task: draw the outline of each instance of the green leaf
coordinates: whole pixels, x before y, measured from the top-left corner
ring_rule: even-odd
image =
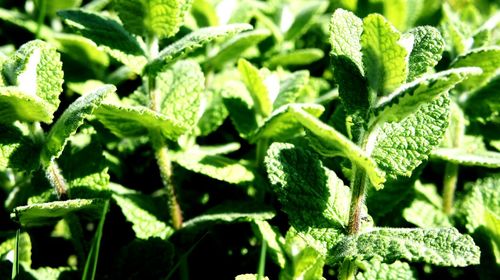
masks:
[[[0,123],[9,124],[17,120],[28,122],[34,122],[41,121],[47,123],[51,123],[53,119],[53,114],[56,109],[49,103],[38,96],[25,93],[21,88],[10,86],[8,87],[0,87]]]
[[[404,176],[409,177],[414,169],[427,159],[433,148],[440,143],[443,136],[448,125],[449,109],[449,100],[446,96],[442,96],[429,104],[423,105],[414,113],[404,119],[400,122],[392,123],[386,123],[379,127],[377,132],[373,132],[376,137],[376,141],[371,154],[374,159],[380,168],[386,172],[387,176],[391,177],[395,179],[399,176]]]
[[[270,32],[266,29],[257,29],[251,31],[243,32],[233,37],[222,44],[217,52],[213,54],[210,54],[204,64],[217,69],[221,68],[224,64],[236,60],[247,49],[251,47],[256,45],[265,39],[270,36]]]
[[[269,67],[283,66],[285,67],[289,66],[293,66],[308,65],[323,58],[324,54],[321,49],[313,48],[302,49],[294,50],[289,52],[276,54],[274,55],[266,62]]]
[[[200,67],[196,62],[183,60],[178,62],[165,71],[159,74],[156,79],[156,87],[159,91],[157,103],[159,101],[159,111],[165,116],[177,123],[181,123],[191,131],[197,123],[201,100],[201,96],[204,92],[204,86],[205,82],[204,75]]]
[[[423,104],[427,104],[446,94],[457,84],[472,75],[477,75],[481,73],[480,68],[465,67],[447,70],[435,74],[426,75],[400,87],[390,94],[380,98],[375,106],[375,115],[378,116],[378,121],[387,122],[396,122],[400,121],[409,115],[414,113],[421,108]]]
[[[471,47],[473,43],[472,38],[470,38],[471,33],[470,26],[465,22],[461,21],[459,15],[454,12],[448,3],[444,3],[442,6],[442,11],[443,15],[440,24],[440,29],[444,39],[446,43],[445,46],[447,50],[451,53],[452,57],[455,57],[464,53]]]
[[[391,280],[416,280],[417,278],[414,271],[413,271],[408,263],[404,262],[396,261],[392,263],[388,264],[383,262],[383,260],[380,256],[376,256],[368,261],[363,261],[360,266],[362,271],[358,272],[355,277],[356,280],[376,280],[380,279]]]
[[[394,26],[400,30],[405,30],[410,27],[412,27],[419,18],[421,14],[424,7],[424,0],[385,0],[383,3],[383,14]]]
[[[177,33],[184,20],[184,15],[190,8],[192,0],[116,0],[114,6],[126,29],[135,34],[141,36],[156,36],[160,38],[171,37]]]
[[[345,233],[348,221],[350,195],[349,188],[338,178],[334,172],[325,168],[317,156],[309,151],[296,147],[291,144],[273,143],[268,150],[265,162],[270,182],[282,206],[283,211],[288,215],[290,223],[305,239],[308,244],[323,254],[338,242]]]
[[[414,36],[413,48],[409,58],[409,71],[407,81],[412,81],[422,75],[428,73],[433,70],[433,69],[441,59],[442,54],[444,50],[445,43],[440,33],[436,28],[429,26],[421,26],[412,29],[408,32]]]
[[[235,278],[235,280],[258,280],[257,274],[240,274],[242,275],[237,275]],[[262,280],[269,280],[269,278],[264,276],[263,278],[262,276]]]
[[[163,69],[177,60],[212,41],[222,38],[229,37],[241,32],[252,29],[252,26],[248,24],[231,24],[227,25],[201,28],[192,32],[180,39],[169,45],[160,52],[157,58],[148,63],[147,67],[149,71],[154,73]]]
[[[19,127],[12,125],[6,125],[0,124],[0,170],[2,171],[8,168],[13,168],[19,170],[33,170],[37,168],[39,164],[38,158],[39,158],[40,147],[29,137],[27,133],[22,131]]]
[[[25,206],[16,207],[11,214],[11,218],[12,218],[19,222],[22,226],[29,227],[41,226],[54,223],[68,214],[77,212],[90,219],[95,219],[100,217],[105,202],[101,199],[72,199],[74,200],[59,201],[44,203],[37,203]]]
[[[415,229],[393,228],[374,228],[368,232],[355,236],[348,236],[329,253],[331,257],[330,262],[343,259],[347,257],[368,259],[377,256],[381,256],[385,262],[392,262],[400,259],[404,259],[413,262],[424,262],[442,266],[450,266],[461,267],[470,265],[479,264],[480,250],[474,243],[473,239],[469,236],[460,234],[456,228],[449,228]]]
[[[196,134],[200,136],[206,136],[213,132],[222,125],[226,118],[228,117],[229,113],[224,104],[222,96],[222,90],[215,90],[207,90],[203,96],[202,105],[203,109],[201,117],[198,121]]]
[[[451,227],[452,225],[449,218],[442,209],[442,200],[437,191],[436,186],[432,185],[424,185],[417,181],[415,185],[416,195],[410,206],[404,209],[403,216],[405,220],[422,228]]]
[[[144,51],[136,38],[135,38],[116,21],[98,14],[86,11],[78,10],[67,10],[65,11],[59,11],[58,15],[63,18],[68,25],[85,37],[89,38],[104,49],[109,54],[116,59],[129,67],[136,73],[141,73],[147,62]]]
[[[137,238],[146,239],[153,237],[157,237],[165,240],[174,233],[174,229],[167,223],[169,217],[165,217],[168,211],[165,210],[167,206],[166,201],[162,200],[161,201],[163,205],[158,205],[160,201],[156,200],[149,196],[133,192],[129,192],[127,193],[113,194],[113,198],[122,211],[127,221],[131,222],[132,226]]]
[[[242,80],[246,86],[253,100],[255,108],[257,113],[264,117],[266,117],[270,115],[272,111],[273,107],[270,97],[268,88],[267,88],[263,78],[260,74],[258,69],[249,62],[241,58],[238,62],[238,69],[240,73]]]
[[[295,18],[294,21],[284,35],[284,39],[290,41],[294,41],[307,31],[318,17],[321,14],[325,11],[328,6],[326,2],[322,1],[316,1],[305,4],[301,9],[299,13]]]
[[[241,137],[246,138],[258,128],[260,119],[254,110],[254,103],[244,84],[236,81],[230,81],[224,85],[224,90],[222,91],[224,106],[225,104],[232,122]]]
[[[297,103],[293,104],[284,105],[274,111],[268,118],[264,120],[263,124],[251,135],[250,140],[251,142],[255,142],[260,139],[276,139],[283,140],[291,138],[295,136],[302,131],[303,126],[297,114],[298,111],[304,111],[314,117],[318,117],[324,112],[324,107],[316,104],[304,104]]]
[[[31,266],[32,245],[30,237],[28,233],[24,232],[19,235],[18,249],[19,247],[19,262],[26,265]],[[4,241],[0,244],[0,257],[4,258],[8,253],[15,250],[16,246],[16,236],[8,239]]]
[[[489,177],[479,180],[473,184],[467,184],[465,188],[465,193],[462,199],[458,200],[455,207],[456,211],[455,215],[465,226],[469,233],[472,233],[479,227],[488,223],[485,219],[487,211],[494,213],[500,213],[500,190],[498,186],[500,183],[500,176],[492,176],[494,177]]]
[[[487,83],[496,75],[498,75],[498,70],[500,67],[500,47],[490,47],[475,49],[456,58],[450,66],[454,68],[471,66],[480,67],[484,72],[480,75],[470,77],[462,83],[462,88],[465,90],[471,90],[479,88],[483,86]]]
[[[497,265],[500,264],[500,217],[498,213],[494,213],[488,210],[484,212],[485,216],[484,217],[485,225],[487,229],[487,233],[490,237],[491,238],[491,242]]]
[[[251,182],[255,179],[254,170],[248,165],[250,164],[244,162],[217,155],[213,155],[207,154],[200,150],[196,149],[189,149],[188,151],[182,152],[177,152],[172,155],[172,160],[174,161],[183,167],[194,172],[203,174],[212,178],[222,181],[234,184],[242,184]]]
[[[308,71],[303,70],[292,73],[280,82],[280,89],[278,94],[276,98],[273,103],[273,109],[275,110],[279,108],[284,105],[295,102],[303,95],[306,88],[310,80],[310,75]]]
[[[229,203],[221,204],[209,210],[205,213],[187,221],[183,224],[183,228],[187,230],[188,229],[196,228],[203,225],[208,225],[224,223],[247,222],[266,220],[272,219],[275,215],[275,211],[267,206],[257,204],[253,202],[231,202]]]
[[[313,148],[319,153],[325,156],[336,156],[341,155],[347,158],[357,165],[364,169],[373,185],[378,189],[382,188],[385,181],[385,174],[369,156],[358,146],[342,134],[303,110],[294,108],[297,120],[306,128],[308,129],[308,136],[313,142]]]
[[[471,151],[466,148],[440,148],[432,151],[432,158],[436,158],[457,164],[467,166],[478,166],[492,168],[500,168],[500,153],[496,152],[488,151],[484,150],[476,151]]]
[[[333,56],[342,57],[347,60],[349,60],[356,65],[362,77],[364,75],[364,71],[362,59],[361,44],[361,37],[363,30],[363,21],[351,12],[341,9],[336,9],[332,16],[330,24],[330,42],[332,46],[332,50],[331,52]]]
[[[383,16],[376,14],[371,14],[364,18],[363,23],[363,32],[361,36],[361,42],[363,57],[363,63],[368,82],[371,88],[376,92],[378,96],[384,96],[390,93],[401,85],[406,81],[408,73],[408,59],[413,43],[413,36],[409,37],[402,36]]]
[[[282,269],[285,267],[286,261],[282,248],[285,242],[285,238],[282,237],[279,231],[276,227],[271,226],[267,221],[261,220],[257,220],[253,222],[257,231],[259,232],[260,236],[259,238],[263,239],[266,243],[268,248],[268,252],[271,257],[276,264]]]
[[[66,277],[70,277],[68,272],[76,271],[69,267],[59,267],[55,268],[51,267],[40,267],[36,269],[33,269],[29,266],[27,264],[21,263],[25,272],[20,275],[29,279],[35,278],[33,279],[55,280],[62,279]]]
[[[498,89],[500,86],[500,75],[496,75],[484,86],[476,90],[466,101],[465,106],[465,110],[469,118],[473,120],[478,121],[482,123],[491,122],[500,123],[500,96],[498,93]]]
[[[187,130],[186,126],[170,118],[155,112],[145,107],[139,106],[123,106],[111,104],[102,104],[95,112],[97,117],[109,130],[118,136],[123,137],[131,137],[144,135],[148,134],[148,130],[154,130],[159,129],[162,133],[164,137],[174,140],[181,135]]]
[[[63,150],[69,138],[76,133],[77,129],[83,124],[84,120],[92,115],[94,110],[98,107],[107,95],[115,92],[116,88],[111,85],[106,85],[92,92],[78,98],[66,109],[57,121],[52,127],[46,138],[46,142],[41,154],[42,163],[47,166],[49,162],[59,157]]]

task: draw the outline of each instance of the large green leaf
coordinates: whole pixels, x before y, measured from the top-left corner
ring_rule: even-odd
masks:
[[[395,228],[374,228],[369,231],[356,236],[348,236],[333,249],[330,253],[330,262],[334,262],[349,257],[367,259],[377,256],[381,256],[386,262],[392,262],[399,259],[403,259],[414,262],[424,262],[442,266],[456,266],[461,267],[470,265],[479,264],[480,250],[474,243],[472,237],[460,234],[456,228],[449,228],[415,229]]]
[[[413,36],[406,37],[401,35],[383,16],[376,14],[372,14],[363,19],[363,32],[361,36],[361,42],[363,57],[363,63],[368,82],[371,88],[376,92],[378,96],[384,96],[390,93],[401,85],[406,81],[408,73],[408,59],[413,43]]]
[[[82,35],[90,39],[100,46],[113,57],[124,64],[137,73],[141,73],[147,62],[144,51],[136,38],[131,35],[128,31],[124,29],[122,25],[113,19],[105,17],[96,13],[80,10],[68,10],[58,12],[59,16],[65,19],[65,22]]]
[[[71,104],[63,113],[54,125],[52,126],[50,131],[46,138],[46,142],[41,154],[41,159],[43,164],[48,165],[50,161],[58,157],[62,152],[70,136],[74,135],[85,119],[92,115],[94,110],[98,107],[107,95],[115,92],[116,88],[111,85],[100,87],[100,88],[92,92],[80,97]]]
[[[462,84],[463,89],[467,90],[471,90],[479,88],[487,83],[493,77],[498,74],[498,70],[500,67],[500,47],[494,46],[496,47],[490,47],[475,49],[456,58],[456,60],[452,63],[451,67],[455,68],[471,66],[480,67],[484,72],[480,75],[470,77],[465,81]]]
[[[180,39],[169,45],[160,52],[157,58],[149,62],[147,66],[150,72],[156,72],[176,61],[176,60],[216,39],[232,36],[243,31],[252,29],[252,26],[248,24],[229,24],[229,25],[210,27],[201,28],[192,32]]]
[[[199,65],[193,61],[188,61],[184,60],[178,62],[170,67],[166,71],[159,74],[156,79],[156,87],[159,94],[156,98],[159,106],[158,110],[165,116],[177,123],[180,123],[191,130],[197,124],[201,101],[201,96],[204,92],[204,86],[205,82],[204,75]]]
[[[274,111],[268,118],[264,120],[263,124],[251,134],[250,141],[254,142],[260,139],[275,139],[284,140],[295,136],[302,131],[303,125],[297,117],[297,111],[301,110],[309,114],[314,117],[318,117],[322,114],[324,110],[323,106],[315,104],[304,104],[297,103],[293,104],[284,105]]]
[[[421,14],[424,7],[424,0],[384,0],[383,3],[383,13],[386,18],[397,28],[404,31],[408,28],[413,26]]]
[[[55,222],[67,215],[73,213],[79,213],[90,219],[98,219],[101,215],[105,201],[101,199],[72,199],[74,200],[59,201],[44,203],[37,203],[25,206],[16,207],[10,217],[19,222],[22,226],[29,227],[41,226],[49,224],[55,224]]]
[[[115,0],[115,8],[118,12],[119,16],[127,30],[137,35],[144,36],[156,36],[160,38],[169,37],[175,35],[178,31],[184,20],[184,15],[190,8],[192,0]]]
[[[113,133],[121,137],[130,137],[144,135],[148,134],[148,131],[159,129],[162,133],[164,137],[175,140],[187,130],[186,126],[170,118],[155,112],[145,107],[139,106],[123,106],[111,104],[102,104],[95,112],[98,119]]]
[[[440,143],[443,136],[448,125],[449,107],[450,102],[448,96],[442,96],[429,104],[423,105],[414,113],[404,119],[400,122],[390,123],[386,123],[376,129],[373,135],[377,137],[371,154],[380,168],[385,171],[387,175],[395,179],[399,176],[404,176],[409,177],[415,168],[427,159],[433,148]]]
[[[271,114],[273,107],[268,88],[267,88],[263,78],[259,72],[259,70],[249,62],[244,59],[239,59],[238,64],[238,69],[240,73],[242,80],[246,86],[253,100],[256,112],[265,118]]]
[[[472,75],[477,75],[481,73],[480,68],[465,67],[447,70],[435,74],[426,75],[402,86],[390,94],[380,98],[375,106],[375,113],[378,117],[378,121],[396,122],[400,121],[409,115],[414,113],[422,107],[422,105],[427,104],[435,100],[445,94],[457,84]]]
[[[362,76],[364,72],[362,59],[361,44],[361,35],[363,31],[363,21],[351,12],[341,9],[337,9],[332,16],[330,24],[330,42],[332,46],[332,50],[331,54],[334,56],[343,57],[356,65]]]
[[[355,279],[358,280],[376,280],[380,279],[391,280],[417,280],[415,273],[411,268],[409,264],[404,262],[396,261],[392,263],[384,263],[382,258],[380,256],[376,256],[368,261],[364,261],[357,265],[362,269],[356,274]]]
[[[445,43],[440,33],[436,28],[429,26],[421,26],[412,29],[408,32],[414,36],[413,49],[409,58],[409,72],[407,81],[411,81],[420,76],[431,71],[437,64],[441,58]]]

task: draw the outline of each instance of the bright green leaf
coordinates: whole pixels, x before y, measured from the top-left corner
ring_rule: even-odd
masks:
[[[260,74],[258,69],[249,62],[243,59],[239,59],[238,64],[238,69],[240,73],[242,81],[243,81],[252,97],[254,104],[257,113],[264,117],[270,116],[273,107],[272,102],[270,98],[269,91],[264,82],[263,78]]]
[[[41,161],[46,165],[61,154],[70,136],[74,135],[85,119],[92,115],[94,110],[98,107],[107,95],[115,92],[116,88],[111,85],[101,87],[93,92],[80,97],[71,104],[63,113],[54,125],[52,126],[50,131],[46,138],[46,142],[41,154]]]
[[[432,151],[432,157],[450,162],[461,165],[468,166],[478,166],[492,168],[500,168],[500,153],[485,150],[481,151],[470,151],[466,148],[440,148]]]
[[[408,28],[413,26],[418,19],[424,7],[424,0],[384,0],[383,3],[383,7],[384,15],[394,26],[400,30],[405,30]]]
[[[413,43],[413,36],[409,37],[402,36],[385,18],[377,14],[372,14],[364,18],[363,23],[363,32],[361,36],[361,42],[363,57],[363,63],[368,82],[371,88],[376,92],[378,96],[384,96],[390,93],[401,85],[406,81],[408,73],[408,59]]]
[[[242,275],[237,275],[235,278],[235,280],[258,280],[257,275],[258,274],[240,274]],[[262,280],[269,280],[269,278],[264,276],[263,278],[262,276]]]
[[[282,247],[285,242],[285,238],[282,236],[277,228],[270,225],[267,221],[261,220],[257,220],[253,222],[255,226],[262,238],[266,243],[268,252],[275,263],[279,265],[282,268],[284,268],[286,263],[286,259],[283,252]]]
[[[35,95],[28,94],[24,92],[20,88],[12,86],[7,87],[0,87],[0,123],[4,123],[8,124],[18,120],[28,122],[34,122],[39,121],[47,123],[51,123],[53,119],[53,114],[56,109],[52,105],[41,98]]]
[[[271,67],[282,66],[286,67],[289,66],[293,66],[308,65],[323,58],[324,54],[321,49],[311,48],[306,49],[302,49],[294,50],[289,52],[276,54],[271,57],[266,63]]]
[[[228,117],[229,113],[224,104],[222,96],[221,90],[207,90],[203,96],[204,100],[202,102],[203,109],[201,117],[198,121],[196,134],[202,136],[208,135],[214,131],[221,126],[226,118]]]
[[[326,2],[322,1],[312,1],[303,6],[300,11],[296,16],[294,21],[286,32],[284,38],[286,40],[290,41],[294,41],[308,30],[314,22],[317,17],[325,11],[328,6]]]
[[[361,265],[361,271],[358,272],[355,277],[356,280],[376,280],[380,279],[391,280],[416,280],[417,278],[414,271],[413,271],[408,263],[404,262],[396,261],[392,263],[384,263],[382,258],[380,256],[376,256],[368,261],[363,261]]]
[[[351,12],[341,9],[337,9],[332,16],[330,24],[330,42],[332,46],[332,55],[335,56],[342,57],[351,61],[357,66],[362,77],[364,73],[361,48],[361,35],[363,31],[363,23],[361,19],[356,16]]]
[[[295,102],[303,95],[304,91],[310,80],[309,78],[310,76],[309,72],[303,70],[294,72],[288,76],[280,82],[280,89],[278,94],[276,98],[273,103],[273,110],[277,109],[284,105]]]
[[[456,58],[456,60],[452,63],[451,67],[455,68],[472,66],[479,67],[483,70],[483,73],[480,75],[470,77],[462,83],[463,89],[468,90],[479,88],[489,82],[491,78],[498,74],[498,70],[500,67],[500,47],[486,47],[488,48],[475,49]]]
[[[447,227],[451,227],[452,225],[449,218],[442,209],[442,199],[438,194],[435,185],[424,185],[418,182],[415,185],[416,196],[409,207],[405,208],[403,212],[403,216],[405,220],[422,228]]]
[[[408,32],[414,36],[413,49],[409,58],[409,71],[407,81],[412,81],[422,75],[431,71],[437,64],[441,58],[445,43],[440,33],[436,28],[429,26],[421,26],[412,29]]]

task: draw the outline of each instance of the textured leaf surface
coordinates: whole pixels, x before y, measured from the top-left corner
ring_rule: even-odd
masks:
[[[399,259],[403,259],[414,262],[424,262],[442,266],[457,266],[461,267],[475,264],[479,264],[480,250],[474,243],[473,239],[470,236],[461,234],[454,228],[412,229],[404,229],[376,228],[368,232],[363,233],[356,237],[346,237],[337,247],[332,250],[331,255],[332,259],[335,260],[345,257],[360,257],[365,259],[380,256],[387,262],[391,262]]]
[[[238,62],[238,69],[240,73],[242,81],[243,81],[252,97],[256,110],[261,116],[266,117],[270,115],[272,111],[273,106],[270,97],[268,88],[267,88],[263,78],[260,74],[258,69],[249,62],[241,58]]]
[[[450,162],[461,165],[470,166],[478,166],[492,168],[500,168],[500,153],[496,152],[488,151],[470,151],[466,148],[440,148],[432,151],[432,157]]]
[[[175,230],[166,222],[169,219],[160,213],[166,214],[167,204],[165,201],[165,205],[158,206],[158,201],[156,201],[151,197],[137,193],[129,192],[131,193],[113,194],[113,198],[118,205],[127,220],[132,223],[132,228],[135,233],[137,238],[146,239],[153,237],[157,237],[163,239],[167,239]],[[163,211],[159,209],[165,209]]]
[[[387,95],[406,81],[408,73],[408,58],[409,52],[404,44],[408,44],[407,39],[402,37],[400,33],[383,17],[377,14],[371,14],[364,18],[363,23],[363,32],[361,36],[361,41],[363,57],[363,63],[370,87],[380,96]]]
[[[304,127],[308,129],[308,135],[311,137],[315,144],[313,146],[317,152],[326,156],[333,156],[341,155],[347,158],[365,170],[372,184],[378,189],[382,188],[385,181],[385,174],[369,156],[363,150],[342,134],[319,120],[310,114],[299,109],[296,112],[296,118]]]
[[[79,127],[83,124],[84,119],[92,115],[94,110],[98,107],[107,95],[112,93],[117,89],[111,85],[100,87],[100,88],[92,92],[80,97],[71,104],[63,113],[54,125],[52,126],[50,131],[46,138],[46,142],[43,151],[42,149],[41,159],[46,165],[52,160],[58,157],[62,152],[70,136],[74,135]]]
[[[304,90],[308,83],[310,75],[308,71],[298,71],[291,74],[284,79],[280,83],[280,89],[278,94],[276,98],[273,103],[273,109],[275,110],[284,105],[291,103],[296,102],[298,98],[302,95]]]
[[[410,267],[408,263],[397,261],[390,263],[384,263],[382,257],[376,256],[368,261],[364,261],[361,266],[362,271],[358,272],[355,277],[356,280],[376,280],[380,279],[391,280],[410,280],[417,279],[415,274]]]
[[[25,206],[16,207],[11,214],[11,217],[19,222],[23,226],[30,227],[47,225],[48,224],[55,224],[56,221],[71,213],[78,212],[91,219],[98,219],[101,215],[104,204],[104,200],[98,199],[75,199],[73,200],[59,201],[44,203],[37,203]]]
[[[243,53],[247,49],[257,44],[262,41],[266,38],[270,36],[270,32],[266,29],[257,29],[250,31],[244,32],[233,37],[221,45],[220,49],[216,53],[209,56],[205,64],[209,65],[215,68],[219,68],[227,62],[233,61]]]
[[[115,0],[115,7],[125,27],[132,33],[143,36],[156,36],[160,38],[169,37],[177,33],[183,22],[185,12],[190,8],[191,0]]]
[[[269,220],[275,216],[274,210],[269,207],[252,203],[245,203],[243,202],[237,203],[231,202],[233,203],[228,203],[217,206],[203,214],[185,222],[183,225],[185,229],[193,228],[198,226],[222,223],[247,222],[258,220]]]
[[[304,236],[309,245],[315,247],[319,252],[324,253],[339,241],[345,230],[348,220],[350,195],[349,188],[337,177],[335,173],[325,168],[317,156],[310,152],[297,147],[291,144],[275,143],[270,146],[265,162],[270,182],[282,206],[283,211],[288,214],[291,226],[295,228]]]
[[[260,139],[276,139],[283,140],[295,136],[298,132],[302,131],[303,126],[297,116],[297,111],[302,110],[314,117],[318,117],[323,113],[324,109],[321,105],[311,104],[302,104],[297,103],[285,105],[274,111],[273,112],[254,133],[251,137],[250,140],[254,142]]]
[[[363,32],[363,23],[361,19],[356,16],[351,12],[341,9],[337,9],[332,16],[330,24],[330,42],[332,46],[332,55],[339,56],[352,61],[357,67],[363,76],[364,71],[362,59],[361,44],[361,35]]]
[[[455,68],[471,66],[480,67],[484,72],[480,75],[470,77],[462,83],[463,88],[467,90],[478,88],[484,85],[494,76],[498,74],[498,70],[500,67],[500,47],[489,47],[487,48],[475,49],[467,53],[456,58],[456,60],[452,63],[451,67]]]
[[[253,169],[246,163],[231,159],[223,156],[206,154],[202,151],[198,151],[194,149],[190,149],[189,151],[177,153],[173,154],[173,160],[183,167],[194,172],[203,174],[212,178],[234,184],[238,184],[247,183],[253,181],[255,177]]]
[[[449,99],[443,96],[428,104],[423,106],[413,114],[397,123],[385,123],[380,127],[373,150],[372,155],[380,168],[385,171],[387,175],[392,177],[403,176],[409,177],[415,168],[427,159],[432,149],[440,143],[448,124],[449,108]]]
[[[27,94],[18,87],[11,86],[7,87],[0,87],[0,123],[4,123],[8,124],[18,120],[28,122],[34,122],[38,121],[40,122],[51,123],[55,109],[52,105],[36,95]]]
[[[175,139],[186,131],[185,125],[179,123],[174,120],[163,115],[155,112],[145,107],[137,106],[122,106],[110,104],[104,104],[95,111],[95,113],[98,119],[109,129],[115,134],[121,137],[130,137],[144,135],[148,133],[148,130],[154,130],[159,129],[166,138]]]
[[[389,95],[381,98],[377,102],[375,110],[380,119],[384,121],[400,121],[420,108],[423,104],[427,104],[436,99],[441,95],[445,94],[457,84],[471,75],[477,75],[481,73],[480,68],[474,68],[469,67],[465,68],[458,68],[440,72],[422,77],[402,86]]]
[[[411,81],[420,76],[431,71],[437,64],[441,58],[445,43],[440,33],[436,28],[429,26],[421,26],[412,29],[408,32],[414,36],[413,49],[409,57],[409,66],[408,81]]]
[[[98,14],[80,10],[67,10],[58,12],[58,15],[63,18],[65,22],[82,35],[90,39],[100,46],[113,57],[129,67],[136,73],[140,73],[146,64],[147,60],[144,52],[136,38],[135,38],[116,21]]]
[[[198,64],[192,61],[179,61],[166,71],[159,74],[156,80],[156,86],[160,93],[159,99],[160,111],[163,115],[171,119],[177,123],[180,123],[192,130],[197,123],[200,108],[201,96],[204,92],[204,85],[205,81],[203,72]]]
[[[286,53],[282,53],[274,55],[266,62],[271,67],[282,66],[286,67],[287,66],[308,65],[323,58],[324,54],[321,49],[311,48],[306,49],[300,49],[292,51]]]
[[[192,32],[180,39],[169,45],[160,52],[157,58],[150,62],[147,67],[154,72],[156,72],[176,61],[176,60],[214,40],[230,36],[248,30],[252,29],[252,26],[248,24],[229,24],[229,25],[210,27],[201,28]]]

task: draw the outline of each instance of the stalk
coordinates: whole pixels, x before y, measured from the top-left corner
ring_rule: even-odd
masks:
[[[47,167],[45,171],[46,178],[47,178],[54,189],[57,195],[58,199],[62,200],[66,200],[68,197],[68,188],[67,183],[56,161],[52,160]]]
[[[355,235],[359,232],[361,221],[361,211],[364,204],[364,198],[366,190],[367,176],[364,170],[355,166],[353,169],[354,175],[351,185],[351,192],[352,192],[350,208],[348,227],[348,235]]]
[[[164,140],[160,130],[153,130],[149,133],[163,184],[166,189],[169,210],[172,226],[177,230],[182,227],[182,214],[179,203],[178,203],[175,192],[175,188],[172,179],[172,165],[168,153],[168,146]],[[156,88],[155,77],[152,73],[148,73],[144,84],[149,95],[150,101],[150,109],[156,112],[160,112],[160,103],[158,89]],[[149,51],[149,60],[152,60],[158,56],[159,50],[159,45],[158,38],[154,36],[147,39]]]
[[[45,17],[46,15],[47,5],[46,0],[39,0],[38,3],[38,8],[37,6],[38,11],[37,26],[35,33],[36,38],[40,38],[40,34],[42,26],[43,26]]]
[[[459,166],[455,163],[447,162],[445,168],[445,174],[443,184],[443,210],[447,215],[451,214],[453,209],[454,195],[456,188],[457,181],[458,177],[458,170]]]
[[[256,144],[256,165],[259,169],[260,168],[263,166],[263,162],[266,155],[267,150],[269,146],[269,139],[265,138],[261,139],[259,139]]]

